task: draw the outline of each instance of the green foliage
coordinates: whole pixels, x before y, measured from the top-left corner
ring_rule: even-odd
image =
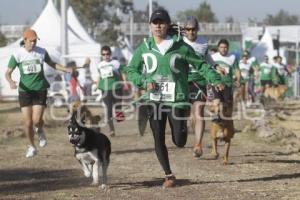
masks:
[[[109,0],[70,0],[69,4],[73,7],[74,11],[83,25],[84,26],[90,29],[93,33],[95,26],[96,28],[97,24],[103,22],[104,20],[108,20],[111,19],[111,15],[106,10],[114,5],[113,1]]]
[[[5,36],[1,31],[0,34],[0,47],[6,46],[7,44],[7,40]]]
[[[195,9],[189,9],[182,12],[179,12],[177,15],[178,20],[183,21],[185,20],[187,16],[193,16],[197,18],[199,22],[213,23],[218,22],[218,20],[215,14],[212,10],[210,4],[209,4],[205,1],[206,2],[201,3],[198,8],[194,10]]]
[[[146,5],[145,10],[135,10],[133,11],[134,17],[134,22],[139,23],[148,23],[149,21],[149,4],[147,4],[147,7]],[[157,1],[153,1],[152,4],[152,9],[153,11],[159,9],[166,9],[163,6],[159,5]]]
[[[269,25],[298,25],[300,24],[299,17],[296,15],[291,15],[287,12],[281,9],[278,13],[274,15],[268,14],[264,20],[263,19],[264,24]]]

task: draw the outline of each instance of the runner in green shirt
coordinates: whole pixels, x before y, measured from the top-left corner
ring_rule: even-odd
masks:
[[[111,57],[111,50],[109,46],[103,46],[101,49],[101,54],[102,60],[97,66],[98,71],[99,73],[99,77],[97,85],[99,90],[100,89],[102,93],[102,98],[105,105],[106,112],[106,121],[109,127],[110,134],[111,138],[115,136],[115,130],[113,121],[114,117],[117,121],[124,121],[125,119],[124,113],[121,111],[122,91],[122,82],[123,78],[120,71],[120,64],[118,60],[113,60]],[[113,110],[115,110],[115,116],[113,116]]]
[[[10,58],[5,76],[10,85],[11,89],[18,89],[19,93],[19,101],[25,125],[25,132],[29,142],[29,147],[26,153],[27,158],[35,156],[37,154],[37,150],[34,144],[34,129],[37,133],[39,138],[39,146],[42,147],[46,146],[47,142],[43,128],[43,115],[46,105],[47,93],[47,89],[50,85],[49,84],[44,76],[44,62],[53,68],[65,72],[72,72],[72,69],[68,69],[65,67],[52,61],[49,55],[45,49],[37,46],[36,45],[38,37],[35,31],[31,29],[26,29],[23,34],[23,41],[21,42],[21,46]],[[17,86],[16,81],[12,79],[12,73],[18,67],[20,74],[19,86]]]
[[[189,81],[189,97],[191,104],[192,102],[192,107],[190,113],[192,123],[195,134],[195,140],[193,150],[193,157],[199,157],[203,154],[202,145],[203,135],[205,130],[204,109],[207,98],[206,85],[207,85],[205,77],[201,76],[197,70],[191,65],[189,67],[188,83]],[[208,41],[203,37],[197,35],[199,28],[199,23],[197,19],[191,16],[188,16],[185,22],[184,28],[185,32],[185,37],[182,39],[194,49],[196,54],[203,56],[208,63],[212,65],[216,65],[208,52]]]
[[[209,95],[213,100],[213,104],[214,112],[219,114],[220,118],[213,118],[211,126],[211,131],[216,130],[222,130],[219,137],[225,141],[226,151],[224,158],[224,164],[228,164],[228,154],[231,142],[231,139],[234,135],[234,126],[232,118],[233,106],[233,86],[239,87],[241,79],[240,71],[238,66],[238,62],[235,55],[229,53],[229,42],[225,39],[221,39],[218,43],[218,52],[212,55],[214,62],[224,69],[225,73],[222,75],[222,79],[225,84],[225,87],[223,91],[216,91],[213,87],[208,90]],[[212,144],[213,148],[213,153],[216,158],[218,157],[217,146],[217,137],[213,138]]]
[[[179,35],[170,33],[175,30],[170,25],[171,21],[168,12],[162,9],[158,9],[152,13],[150,20],[150,28],[153,36],[144,40],[135,51],[132,59],[128,66],[128,78],[136,86],[148,90],[142,98],[149,104],[150,119],[149,119],[154,138],[156,154],[166,176],[162,187],[173,187],[175,183],[175,177],[172,173],[169,162],[167,148],[165,142],[165,125],[168,117],[172,134],[172,139],[175,145],[182,148],[186,144],[187,138],[186,113],[188,105],[188,78],[189,64],[193,65],[199,73],[205,77],[207,82],[214,84],[218,90],[224,89],[223,87],[220,75],[214,70],[212,66],[206,63],[202,57],[196,55],[193,49],[183,41]],[[143,64],[146,68],[146,73],[142,74]]]
[[[264,60],[259,66],[259,75],[262,88],[262,94],[264,94],[265,89],[271,87],[272,85],[272,72],[273,68],[272,64],[269,63],[269,59],[267,55],[266,57],[265,55]]]
[[[249,53],[248,51],[244,51],[242,57],[242,58],[239,63],[239,67],[241,72],[241,84],[240,91],[242,99],[244,103],[249,106],[251,102],[254,102],[255,93],[254,92],[254,70],[256,65],[255,57],[249,58]]]

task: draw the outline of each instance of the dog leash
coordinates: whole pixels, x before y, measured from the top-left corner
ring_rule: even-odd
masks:
[[[198,85],[198,84],[193,81],[192,84],[193,82],[193,84],[198,90],[197,94],[195,98],[197,99],[199,95],[202,95],[207,102],[208,97],[207,99],[207,97]]]

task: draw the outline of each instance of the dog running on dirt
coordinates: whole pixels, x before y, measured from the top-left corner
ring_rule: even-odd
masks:
[[[232,104],[225,104],[227,103],[221,105],[217,105],[221,107],[221,109],[222,117],[226,117],[217,123],[213,122],[211,124],[210,128],[210,132],[212,143],[212,153],[215,159],[218,159],[219,155],[218,150],[218,140],[224,141],[225,143],[225,148],[223,164],[226,165],[228,164],[229,156],[229,152],[231,141],[234,135],[234,126],[232,118]],[[214,107],[213,105],[211,109]]]
[[[105,135],[90,128],[83,127],[79,125],[76,119],[76,114],[74,113],[71,118],[68,126],[68,130],[69,142],[74,145],[75,153],[75,158],[78,160],[82,167],[83,172],[86,177],[92,177],[93,181],[92,180],[92,185],[99,185],[99,170],[101,165],[102,171],[102,181],[101,188],[106,190],[107,186],[107,169],[110,161],[111,145],[110,140]]]
[[[283,96],[286,91],[289,88],[285,85],[279,85],[276,87],[272,87],[266,88],[265,92],[264,93],[264,97],[268,98],[269,97],[273,99],[277,102],[278,102],[278,101],[283,99]]]

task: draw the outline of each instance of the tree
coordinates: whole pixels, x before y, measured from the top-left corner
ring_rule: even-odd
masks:
[[[139,23],[143,23],[147,22],[148,24],[149,20],[149,5],[148,3],[145,9],[146,10],[135,10],[133,11],[134,15],[134,18],[135,22]],[[159,5],[157,1],[153,1],[152,4],[152,9],[153,11],[159,9],[164,9],[164,7],[160,5]]]
[[[7,40],[4,34],[0,31],[0,47],[6,46],[7,44]]]
[[[185,20],[187,16],[193,16],[197,18],[199,22],[213,23],[218,22],[218,20],[215,15],[215,14],[212,10],[210,5],[205,1],[204,2],[200,4],[198,8],[194,10],[193,9],[189,9],[182,12],[180,12],[177,14],[177,18],[181,21]]]
[[[90,34],[94,36],[95,29],[99,24],[105,22],[107,28],[97,32],[96,39],[99,42],[103,42],[109,45],[117,45],[116,42],[119,36],[119,34],[116,28],[122,21],[118,15],[117,17],[117,10],[121,11],[124,14],[128,14],[132,10],[133,6],[132,0],[70,0],[70,4],[73,8],[76,14],[83,25],[90,30]]]
[[[274,15],[268,14],[263,21],[265,25],[298,25],[300,24],[299,17],[296,15],[291,15],[287,12],[281,9],[278,13]]]
[[[236,21],[234,19],[231,15],[227,17],[226,16],[225,21],[227,23],[233,23]]]
[[[70,0],[70,5],[73,7],[74,11],[83,25],[84,26],[90,30],[91,30],[91,34],[94,34],[94,30],[98,23],[100,23],[104,21],[105,20],[110,20],[111,18],[111,14],[106,10],[108,10],[114,5],[114,1],[110,0]]]

